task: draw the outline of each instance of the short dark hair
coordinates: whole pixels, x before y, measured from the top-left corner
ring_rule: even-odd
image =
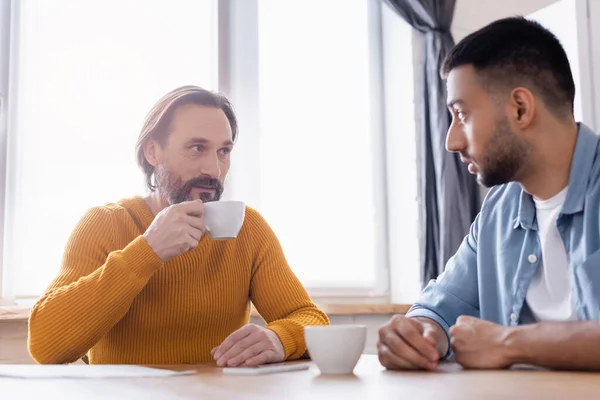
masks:
[[[511,17],[498,20],[467,36],[451,49],[444,61],[441,68],[442,77],[446,78],[452,69],[464,65],[472,65],[485,86],[492,90],[509,89],[519,86],[525,87],[541,98],[544,103],[551,111],[560,116],[566,116],[568,110],[572,115],[575,92],[575,87],[567,55],[559,41],[550,31],[537,22],[520,17]]]
[[[196,86],[189,85],[177,88],[166,94],[155,104],[146,117],[143,126],[136,143],[136,154],[138,165],[144,173],[147,187],[150,191],[154,191],[156,188],[153,182],[154,168],[148,161],[145,156],[143,147],[148,140],[154,139],[164,144],[168,135],[173,116],[176,110],[183,105],[194,104],[221,109],[227,118],[231,128],[232,134],[232,139],[235,143],[238,135],[238,122],[233,107],[229,101],[224,95],[207,90]]]

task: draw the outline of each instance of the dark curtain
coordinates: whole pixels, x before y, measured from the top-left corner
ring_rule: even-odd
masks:
[[[437,277],[443,270],[448,259],[455,253],[466,234],[479,209],[479,189],[476,181],[456,154],[445,151],[445,140],[451,117],[446,106],[446,86],[439,73],[442,61],[454,44],[450,31],[456,0],[387,0],[403,19],[424,36],[424,80],[422,90],[415,93],[423,98],[416,99],[421,108],[419,112],[420,123],[421,171],[420,193],[422,202],[422,227],[424,235],[421,251],[422,285],[426,285],[429,280]]]

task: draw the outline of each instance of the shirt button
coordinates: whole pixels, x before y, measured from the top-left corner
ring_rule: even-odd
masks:
[[[511,321],[513,322],[517,322],[517,318],[518,319],[516,314],[514,313],[513,312],[510,316]]]
[[[529,263],[533,264],[534,263],[537,261],[537,256],[534,254],[530,254],[528,257],[528,259]]]

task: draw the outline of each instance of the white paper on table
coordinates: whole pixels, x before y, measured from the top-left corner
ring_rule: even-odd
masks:
[[[254,375],[271,374],[278,373],[295,371],[308,370],[311,364],[306,362],[296,363],[285,364],[281,363],[277,364],[268,364],[262,365],[255,367],[242,367],[224,368],[223,373],[227,375]]]
[[[0,378],[5,377],[29,379],[58,379],[62,378],[66,379],[113,378],[137,378],[164,377],[193,374],[197,371],[175,371],[129,365],[16,365],[0,364]]]

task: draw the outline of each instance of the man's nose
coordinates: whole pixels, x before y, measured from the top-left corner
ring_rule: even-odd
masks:
[[[450,152],[463,152],[466,148],[466,142],[464,133],[462,129],[457,122],[453,120],[448,130],[446,138],[446,150]]]
[[[218,156],[219,155],[215,154],[211,156],[208,156],[203,160],[200,173],[215,179],[219,179],[221,176],[221,169]]]

